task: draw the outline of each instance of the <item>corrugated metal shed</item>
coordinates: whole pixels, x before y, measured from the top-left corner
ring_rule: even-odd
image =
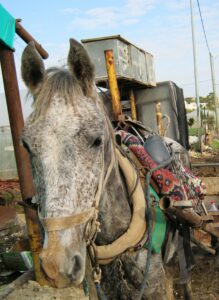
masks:
[[[9,179],[17,177],[17,170],[15,158],[13,145],[12,140],[10,127],[8,126],[1,126],[0,129],[0,179]]]

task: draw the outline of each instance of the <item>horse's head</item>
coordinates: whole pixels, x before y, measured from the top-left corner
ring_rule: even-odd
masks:
[[[106,143],[107,129],[105,116],[94,85],[94,68],[83,46],[74,40],[70,40],[70,51],[68,57],[69,70],[55,68],[45,71],[43,63],[32,42],[25,48],[22,58],[22,77],[34,98],[33,111],[26,123],[22,137],[23,144],[29,153],[32,167],[33,178],[36,190],[35,198],[39,205],[39,213],[44,229],[44,243],[42,252],[40,256],[43,270],[57,287],[63,287],[72,283],[79,284],[83,279],[85,270],[86,248],[85,229],[90,218],[93,218],[94,210],[92,209],[103,169],[103,150],[105,155],[109,148]]]

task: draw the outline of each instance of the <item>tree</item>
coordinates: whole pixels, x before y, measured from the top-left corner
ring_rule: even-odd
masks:
[[[215,106],[214,101],[214,94],[213,93],[209,93],[206,97],[207,109],[212,110],[214,110]]]
[[[200,96],[199,99],[201,104],[202,103],[207,103],[207,98],[205,97]]]
[[[186,99],[185,97],[185,101],[189,104],[193,102],[195,102],[195,98],[191,97],[187,97]]]
[[[187,122],[189,127],[192,127],[194,125],[195,121],[195,119],[193,118],[189,118],[189,120]]]

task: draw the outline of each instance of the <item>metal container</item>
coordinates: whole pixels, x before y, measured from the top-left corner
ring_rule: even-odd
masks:
[[[151,157],[158,165],[170,159],[171,158],[170,153],[170,152],[167,147],[163,138],[158,135],[153,135],[149,137],[145,140],[144,147],[145,149]]]
[[[146,86],[151,87],[156,86],[155,73],[154,69],[153,56],[149,53],[137,47],[126,40],[119,35],[111,36],[92,39],[81,40],[90,57],[95,66],[96,80],[97,85],[104,85],[107,80],[107,75],[104,51],[113,49],[117,77],[118,81],[121,81],[125,84],[130,84],[138,86]]]
[[[156,105],[159,101],[161,104],[161,110],[163,115],[169,116],[170,124],[165,135],[165,136],[171,138],[179,143],[188,150],[189,145],[188,140],[188,128],[187,123],[185,106],[184,101],[183,90],[174,83],[169,81],[158,83],[156,87],[151,89],[141,89],[135,90],[135,94],[137,114],[139,120],[154,131],[158,133],[158,130],[156,118]],[[165,128],[165,119],[163,122]]]

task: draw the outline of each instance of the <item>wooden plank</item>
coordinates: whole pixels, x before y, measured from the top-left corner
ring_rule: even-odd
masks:
[[[203,177],[199,178],[206,184],[207,191],[207,195],[219,195],[219,177]]]
[[[219,212],[219,211],[211,212],[210,210],[209,214],[213,216],[214,220],[214,222],[216,225],[217,223],[219,228]]]

